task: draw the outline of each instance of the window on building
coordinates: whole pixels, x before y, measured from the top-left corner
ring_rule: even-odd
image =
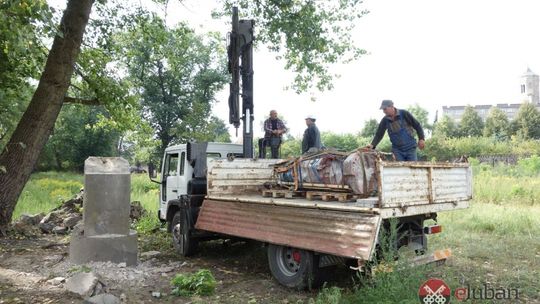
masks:
[[[522,94],[525,93],[525,85],[522,84],[521,87],[521,92]]]

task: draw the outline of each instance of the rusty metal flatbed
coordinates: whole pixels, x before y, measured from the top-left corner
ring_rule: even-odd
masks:
[[[255,203],[269,205],[310,208],[322,210],[328,210],[366,213],[377,214],[383,218],[387,218],[407,216],[460,209],[464,209],[469,207],[469,200],[432,204],[415,205],[398,207],[388,207],[384,208],[374,207],[366,207],[366,205],[377,205],[378,201],[377,197],[362,199],[352,202],[345,202],[309,200],[302,198],[279,198],[263,197],[257,194],[251,194],[247,195],[231,195],[209,196],[208,198],[214,200],[250,203]]]

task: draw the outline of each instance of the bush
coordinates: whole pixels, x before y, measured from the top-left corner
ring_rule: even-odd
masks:
[[[518,167],[525,175],[530,176],[535,176],[539,174],[540,172],[540,157],[536,155],[534,155],[531,157],[519,160],[518,161]]]
[[[171,284],[174,288],[171,294],[178,296],[185,296],[200,295],[205,296],[213,294],[216,286],[216,281],[214,277],[210,271],[203,268],[194,274],[178,274],[172,279]]]
[[[149,234],[159,230],[162,224],[161,224],[156,213],[152,211],[146,210],[146,214],[139,219],[136,223],[136,229],[139,234]]]

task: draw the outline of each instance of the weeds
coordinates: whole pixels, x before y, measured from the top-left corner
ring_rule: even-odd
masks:
[[[32,174],[30,181],[26,185],[22,192],[14,212],[13,219],[17,219],[23,214],[35,214],[43,212],[47,212],[54,208],[59,206],[63,202],[79,192],[83,185],[82,180],[84,176],[71,173],[47,172]]]
[[[198,271],[194,274],[178,274],[172,279],[171,284],[174,288],[171,294],[178,296],[189,296],[196,295],[207,296],[213,294],[217,283],[214,277],[210,271],[205,269],[203,269]]]
[[[162,223],[160,222],[156,213],[151,211],[147,211],[135,224],[136,231],[140,234],[149,234],[153,233],[157,231],[162,227]]]
[[[337,304],[341,303],[342,299],[342,290],[336,286],[328,287],[327,288],[326,283],[323,286],[323,287],[316,297],[316,299],[311,299],[309,300],[309,304]]]
[[[77,273],[81,272],[88,273],[92,271],[93,270],[89,267],[85,265],[78,265],[80,266],[75,266],[69,269],[68,272],[68,273],[72,274],[73,273]]]

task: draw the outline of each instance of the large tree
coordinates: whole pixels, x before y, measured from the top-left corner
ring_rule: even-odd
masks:
[[[509,135],[509,122],[507,117],[505,113],[500,109],[496,107],[492,107],[489,112],[486,120],[483,132],[484,136],[490,137],[492,136],[500,140],[504,140],[508,139]]]
[[[57,117],[61,109],[72,75],[77,57],[79,53],[84,31],[88,22],[93,0],[69,0],[55,37],[37,88],[27,108],[19,122],[8,143],[0,155],[0,234],[5,234],[18,198],[23,188],[28,180],[40,154],[53,128]]]
[[[296,76],[290,88],[299,93],[309,90],[314,87],[322,91],[333,87],[333,78],[338,75],[332,72],[332,63],[347,63],[363,55],[366,51],[356,46],[351,36],[358,19],[369,12],[362,7],[362,1],[358,0],[321,1],[305,0],[286,1],[266,0],[218,0],[223,3],[223,7],[217,15],[224,15],[228,18],[233,5],[239,6],[241,17],[251,18],[255,19],[257,34],[256,43],[265,45],[272,51],[277,53],[276,58],[285,60],[285,69],[292,70]]]
[[[227,72],[225,68],[225,50],[216,34],[198,35],[186,25],[181,23],[172,28],[168,28],[163,20],[154,14],[140,14],[128,31],[120,36],[120,45],[124,50],[120,52],[127,54],[125,62],[129,74],[140,96],[142,108],[142,115],[156,131],[156,135],[160,142],[160,155],[169,144],[204,138],[208,138],[208,132],[204,133],[204,129],[212,120],[210,113],[216,94],[227,81]]]
[[[359,146],[357,136],[349,133],[347,134],[337,134],[330,132],[323,132],[321,135],[321,140],[325,147],[329,148],[333,148],[344,151],[351,151],[357,149]]]
[[[459,135],[463,137],[477,137],[482,136],[483,130],[483,122],[480,116],[472,106],[466,106],[459,125]]]
[[[434,129],[434,136],[441,137],[446,137],[450,138],[459,136],[458,135],[458,128],[455,123],[454,120],[447,115],[443,115],[443,117],[435,124]]]
[[[523,103],[519,109],[514,119],[514,123],[518,136],[524,139],[540,139],[540,113],[534,104],[528,103]]]
[[[364,126],[360,132],[360,136],[363,137],[367,137],[369,138],[374,137],[378,127],[379,123],[377,120],[372,118],[365,122]]]
[[[408,107],[407,109],[419,122],[424,130],[432,131],[433,127],[432,126],[429,122],[428,120],[429,112],[418,104],[414,104],[414,105]]]
[[[106,110],[101,106],[90,107],[82,105],[72,104],[65,104],[56,122],[53,134],[49,139],[40,158],[38,166],[39,169],[72,170],[82,171],[84,167],[84,161],[90,156],[118,156],[118,151],[117,146],[119,141],[120,135],[119,131],[106,125],[99,124],[101,116],[107,114]]]

